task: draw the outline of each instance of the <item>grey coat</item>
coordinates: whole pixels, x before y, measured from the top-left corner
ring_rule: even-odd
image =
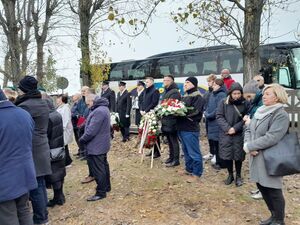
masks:
[[[287,113],[283,108],[275,111],[274,117],[272,113],[266,116],[260,120],[253,118],[250,123],[246,128],[245,132],[244,141],[247,145],[247,149],[251,152],[256,150],[260,152],[256,157],[250,156],[250,160],[249,164],[250,170],[250,177],[251,181],[258,183],[265,187],[280,189],[282,188],[282,177],[276,176],[269,176],[267,173],[263,156],[262,151],[274,145],[280,141],[286,133],[288,129],[289,125],[289,117]]]
[[[20,107],[29,112],[35,123],[34,131],[33,135],[32,148],[33,158],[35,166],[36,174],[37,177],[42,176],[49,175],[53,172],[51,170],[50,155],[50,149],[49,147],[47,134],[49,115],[49,109],[46,100],[39,98],[32,98],[24,101],[18,105]]]

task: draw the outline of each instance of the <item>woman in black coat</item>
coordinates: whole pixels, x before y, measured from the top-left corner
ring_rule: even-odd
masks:
[[[248,102],[243,98],[243,89],[239,83],[233,83],[228,93],[228,97],[219,103],[216,115],[217,121],[220,128],[219,141],[220,148],[219,151],[220,158],[224,160],[227,166],[228,172],[228,176],[224,183],[229,186],[234,180],[233,171],[233,161],[235,161],[236,175],[236,181],[235,179],[236,186],[241,186],[243,183],[241,176],[241,172],[242,164],[245,158],[245,154],[243,150],[243,126],[244,124],[243,117],[247,114],[249,106]]]
[[[46,184],[48,188],[52,187],[54,194],[53,199],[48,201],[47,207],[53,207],[56,205],[63,205],[65,202],[65,197],[63,193],[63,188],[64,178],[66,175],[65,163],[65,159],[57,161],[51,163],[52,174],[47,176],[46,177]],[[46,99],[50,110],[48,128],[48,135],[49,145],[50,149],[60,148],[64,148],[63,127],[62,115],[56,111],[52,102],[50,99]]]

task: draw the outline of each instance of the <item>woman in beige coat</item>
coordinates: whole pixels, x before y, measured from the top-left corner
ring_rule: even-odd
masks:
[[[253,118],[246,121],[246,128],[244,140],[244,148],[245,152],[250,153],[250,180],[256,182],[258,188],[262,194],[264,200],[271,213],[271,217],[265,221],[261,221],[259,225],[284,225],[285,209],[285,202],[282,191],[282,177],[276,176],[269,176],[267,173],[263,156],[262,151],[278,143],[284,136],[287,132],[289,125],[289,118],[287,113],[284,109],[283,104],[287,103],[288,97],[283,87],[278,84],[273,84],[265,87],[263,91],[263,104],[255,113]]]

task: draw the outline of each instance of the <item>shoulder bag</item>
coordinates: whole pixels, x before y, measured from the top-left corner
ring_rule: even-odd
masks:
[[[266,168],[268,175],[273,176],[283,176],[295,174],[300,173],[300,149],[298,137],[297,132],[287,132],[283,138],[279,142],[273,146],[262,151],[265,163]],[[272,122],[275,112],[274,112],[270,121]]]

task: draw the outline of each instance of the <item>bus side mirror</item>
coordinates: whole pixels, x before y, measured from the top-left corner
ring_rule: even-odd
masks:
[[[279,84],[287,87],[291,87],[291,79],[289,71],[287,67],[283,67],[279,68],[278,78],[278,82]]]

